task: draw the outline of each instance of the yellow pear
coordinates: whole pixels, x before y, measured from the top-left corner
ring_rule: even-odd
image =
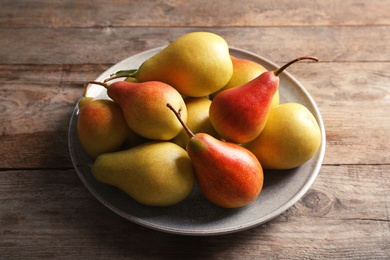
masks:
[[[243,146],[251,151],[259,160],[264,169],[289,169],[297,167],[308,161],[316,152],[319,148],[321,143],[321,133],[320,128],[316,120],[310,111],[303,105],[296,103],[285,103],[272,108],[269,114],[265,127],[259,136],[254,140],[243,145]]]
[[[193,133],[206,133],[216,138],[219,138],[219,136],[209,120],[209,108],[211,104],[211,100],[206,97],[190,98],[186,97],[184,100],[186,105],[187,111],[187,126],[191,129]],[[173,142],[184,148],[185,148],[190,138],[184,128],[176,137],[171,140]]]
[[[100,182],[114,186],[122,190],[135,200],[142,204],[150,206],[170,206],[179,203],[189,195],[193,188],[195,181],[195,177],[192,163],[187,153],[184,149],[173,143],[166,141],[155,141],[145,143],[130,149],[112,153],[103,154],[98,157],[92,167],[92,174]]]
[[[184,35],[178,38],[156,54],[143,62],[135,74],[135,78],[140,82],[151,81],[161,81],[175,87],[183,96],[197,97],[206,96],[222,88],[229,80],[233,73],[233,66],[230,58],[228,45],[224,39],[218,35],[208,32],[193,32]]]

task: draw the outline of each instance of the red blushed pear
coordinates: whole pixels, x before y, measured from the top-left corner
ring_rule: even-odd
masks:
[[[128,134],[131,131],[124,120],[122,112],[119,106],[111,100],[99,99],[94,99],[83,106],[79,113],[77,123],[77,132],[79,140],[81,144],[90,157],[95,158],[104,153],[118,151],[125,142]]]
[[[261,132],[264,129],[271,106],[272,100],[279,87],[279,74],[283,72],[287,67],[296,62],[301,60],[308,59],[318,61],[318,57],[304,56],[293,60],[287,63],[283,66],[273,71],[264,72],[256,78],[241,86],[225,90],[215,96],[210,107],[209,114],[210,120],[215,129],[220,135],[225,140],[236,143],[245,143],[254,140]]]
[[[210,135],[203,133],[193,134],[189,128],[184,123],[179,114],[170,104],[166,104],[174,113],[189,135],[190,139],[186,147],[187,152],[193,164],[198,187],[205,198],[216,205],[227,208],[238,208],[249,204],[255,200],[262,190],[264,177],[262,168],[256,157],[248,150],[236,144],[218,140]]]
[[[260,64],[251,60],[238,58],[233,56],[231,56],[233,67],[233,74],[229,81],[223,88],[214,93],[209,96],[211,100],[218,94],[223,91],[235,87],[240,86],[252,80],[261,74],[268,70]]]
[[[121,107],[125,119],[129,127],[137,134],[146,138],[154,140],[169,140],[176,136],[182,129],[181,125],[173,114],[167,111],[165,104],[169,102],[178,110],[185,121],[187,120],[187,110],[183,98],[178,91],[171,86],[165,83],[157,81],[151,81],[139,83],[123,81],[118,81],[111,84],[96,82],[90,82],[101,85],[107,88],[107,93],[110,98]]]

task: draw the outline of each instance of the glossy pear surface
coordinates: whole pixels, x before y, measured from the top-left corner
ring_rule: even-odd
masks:
[[[261,74],[267,71],[267,69],[258,63],[255,62],[250,60],[238,58],[233,56],[231,56],[231,58],[233,66],[233,73],[231,78],[225,86],[221,89],[214,93],[210,95],[211,99],[217,94],[222,91],[228,89],[239,86],[243,85],[248,82],[252,80]]]
[[[81,144],[90,157],[95,158],[102,153],[111,152],[119,150],[126,140],[128,133],[131,131],[124,120],[123,114],[119,106],[111,100],[96,99],[83,105],[83,108],[80,110],[77,121],[77,132],[79,140]]]
[[[100,182],[114,186],[122,190],[135,200],[145,205],[152,206],[169,206],[177,204],[186,198],[192,190],[195,182],[195,178],[191,161],[184,149],[170,142],[160,141],[162,142],[149,142],[130,149],[113,153],[103,154],[97,158],[92,168],[92,174]]]
[[[187,151],[192,161],[194,166],[197,183],[203,195],[211,202],[222,207],[231,208],[235,208],[244,206],[255,200],[258,196],[262,189],[263,183],[263,170],[257,158],[250,152],[246,149],[236,144],[218,140],[207,134],[200,133],[191,138],[187,146]]]
[[[227,84],[223,88],[216,92],[210,95],[210,99],[213,99],[216,95],[224,90],[244,85],[245,84],[268,70],[260,64],[251,60],[239,58],[231,56],[233,67],[233,74],[231,78]],[[277,90],[273,98],[272,102],[271,107],[275,106],[279,104],[279,90]]]
[[[209,119],[209,108],[211,104],[210,98],[202,97],[198,98],[185,98],[184,100],[187,108],[187,112],[188,116],[186,125],[190,128],[193,133],[206,133],[219,139],[219,136],[212,125]],[[183,129],[172,141],[182,147],[185,148],[190,138],[187,132]]]
[[[256,139],[249,143],[243,145],[248,149],[254,153],[261,163],[264,168],[273,169],[290,169],[301,165],[310,159],[316,152],[319,148],[321,143],[321,132],[318,124],[311,112],[303,105],[295,103],[285,103],[271,109],[265,128],[260,135]]]
[[[138,134],[146,138],[156,140],[169,140],[176,136],[183,128],[176,118],[166,107],[166,103],[172,104],[180,113],[185,122],[187,119],[187,110],[183,99],[177,90],[169,85],[162,82],[154,81],[139,83],[120,81],[114,83],[109,86],[107,92],[108,96],[118,103],[122,110],[127,123],[132,130]]]
[[[206,96],[222,88],[228,82],[232,75],[233,71],[233,66],[230,58],[228,45],[223,38],[215,34],[207,32],[193,32],[184,35],[178,38],[152,57],[146,60],[139,68],[135,76],[140,82],[151,81],[162,81],[174,87],[184,96],[197,97]]]
[[[209,116],[213,126],[220,135],[225,140],[237,143],[243,143],[251,141],[257,137],[264,128],[269,112],[273,97],[277,90],[279,83],[279,77],[275,76],[273,71],[263,73],[251,81],[241,86],[225,90],[215,96],[210,107]]]

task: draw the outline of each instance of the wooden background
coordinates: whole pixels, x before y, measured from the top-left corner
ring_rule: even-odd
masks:
[[[266,1],[257,0],[239,1],[186,0],[154,1],[87,1],[1,0],[0,8],[0,259],[146,259],[166,259],[189,256],[210,259],[390,259],[390,38],[390,0]],[[188,237],[157,232],[129,222],[109,210],[94,198],[83,185],[73,168],[68,151],[67,134],[70,117],[76,102],[82,94],[84,84],[123,58],[148,49],[162,46],[187,32],[205,30],[220,34],[230,45],[256,53],[279,64],[304,54],[318,56],[321,61],[316,64],[303,63],[288,69],[311,93],[323,116],[327,137],[326,155],[319,175],[313,186],[298,203],[272,221],[246,231],[222,236],[202,237]]]

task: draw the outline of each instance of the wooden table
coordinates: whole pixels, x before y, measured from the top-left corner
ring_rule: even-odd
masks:
[[[179,0],[163,1],[25,1],[3,0],[0,6],[0,259],[136,259],[181,258],[186,257],[216,259],[390,259],[390,37],[390,0],[270,1],[183,1]],[[304,197],[288,210],[269,222],[245,231],[221,236],[199,237],[173,235],[145,228],[126,220],[109,210],[93,197],[81,182],[72,165],[68,149],[68,126],[71,114],[86,82],[95,78],[112,65],[124,58],[148,49],[161,46],[188,32],[205,30],[219,34],[232,46],[248,50],[280,64],[303,54],[318,56],[321,61],[316,64],[302,63],[287,69],[310,91],[322,114],[326,129],[327,145],[325,158],[319,176]]]

